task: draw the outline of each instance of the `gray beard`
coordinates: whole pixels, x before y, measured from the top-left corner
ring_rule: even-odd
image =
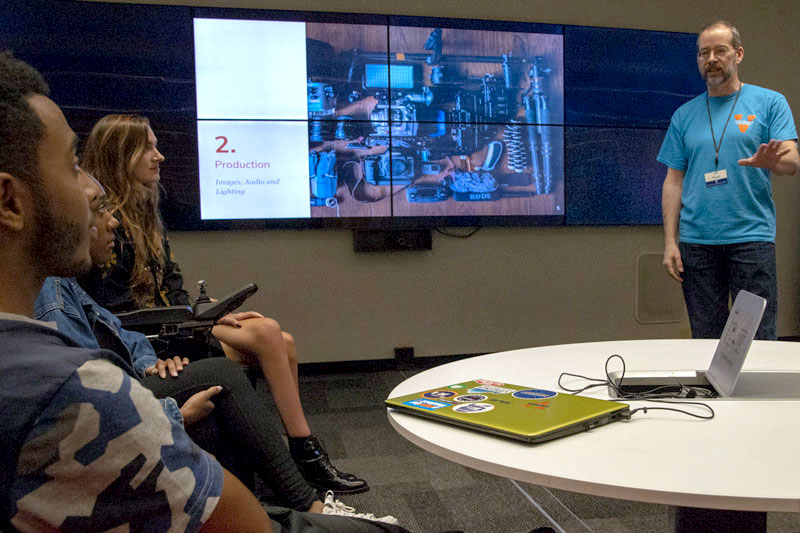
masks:
[[[707,72],[703,72],[703,78],[707,85],[714,87],[718,87],[724,84],[730,80],[732,76],[730,72],[723,71],[718,75],[714,75],[713,77]]]

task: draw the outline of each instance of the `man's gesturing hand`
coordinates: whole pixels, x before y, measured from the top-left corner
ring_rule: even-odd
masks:
[[[791,148],[785,148],[781,149],[782,141],[772,139],[767,144],[762,143],[755,154],[749,158],[741,159],[737,163],[742,166],[749,166],[769,169],[770,170],[775,170],[783,157],[787,155],[791,150]]]

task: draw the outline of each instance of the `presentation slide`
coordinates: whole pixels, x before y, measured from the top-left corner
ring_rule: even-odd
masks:
[[[228,219],[305,218],[310,216],[308,177],[308,130],[307,121],[305,23],[262,21],[194,19],[198,125],[198,151],[201,209],[201,218],[205,220]]]
[[[368,24],[263,21],[199,18],[194,20],[201,218],[205,220],[351,217],[564,216],[564,89],[563,38],[561,34]]]
[[[204,120],[198,122],[198,144],[201,206],[201,217],[206,220],[225,219],[305,218],[310,216],[307,157],[307,123],[294,121],[216,121]]]
[[[306,46],[305,23],[264,21],[207,19],[194,19],[194,27],[197,109],[198,119],[244,119],[307,120],[306,78]]]

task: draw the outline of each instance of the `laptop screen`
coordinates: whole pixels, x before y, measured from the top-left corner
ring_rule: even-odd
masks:
[[[731,397],[751,344],[761,321],[766,305],[765,299],[744,290],[740,290],[734,303],[706,375],[720,396],[725,397]]]

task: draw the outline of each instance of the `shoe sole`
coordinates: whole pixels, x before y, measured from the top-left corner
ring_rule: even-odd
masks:
[[[359,488],[339,490],[326,487],[316,484],[312,482],[308,482],[310,486],[316,489],[321,496],[324,497],[324,494],[328,491],[332,491],[335,495],[342,494],[358,494],[370,491],[370,487],[369,485]]]

